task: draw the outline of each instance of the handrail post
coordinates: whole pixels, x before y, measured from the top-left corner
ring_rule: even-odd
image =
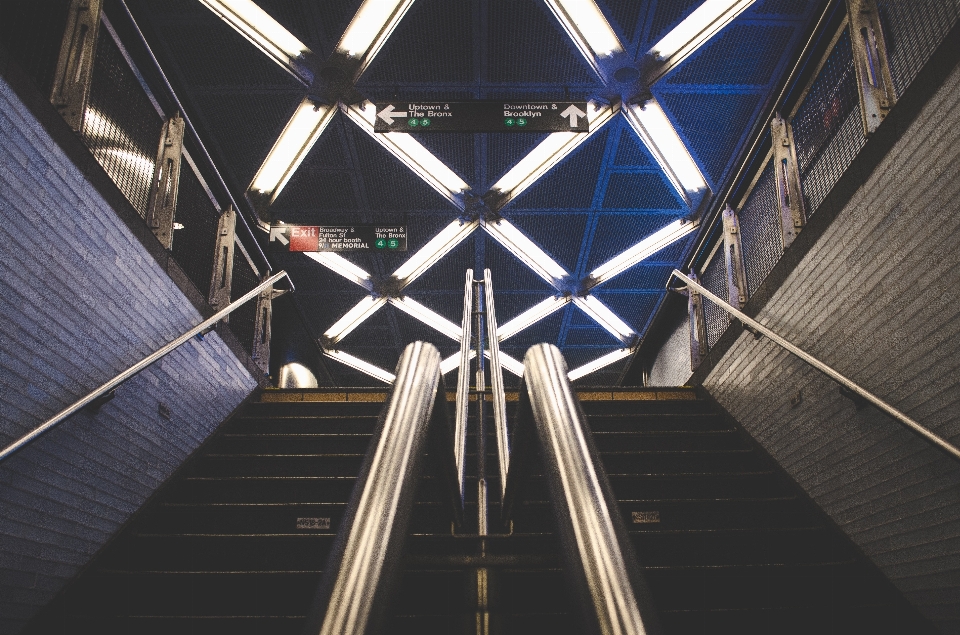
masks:
[[[578,400],[567,376],[567,367],[560,350],[548,343],[530,347],[524,359],[524,382],[537,431],[555,515],[562,541],[565,570],[573,582],[586,620],[586,628],[593,633],[631,635],[656,635],[660,630],[646,584],[641,574],[616,501],[612,493]]]
[[[484,270],[484,293],[486,309],[486,317],[490,356],[490,370],[492,394],[492,403],[496,432],[500,479],[501,501],[505,495],[510,456],[509,440],[507,424],[506,403],[502,369],[499,359],[499,346],[491,272],[489,268]]]
[[[429,343],[414,342],[406,347],[397,365],[396,377],[389,401],[382,414],[349,502],[315,600],[308,614],[304,634],[359,635],[376,632],[398,568],[431,419],[437,403],[437,391],[441,380],[439,351]]]
[[[883,411],[896,419],[929,441],[943,449],[955,458],[960,459],[960,449],[927,429],[918,422],[825,364],[724,301],[698,283],[694,276],[688,276],[675,269],[668,280],[668,289],[674,276],[687,284],[687,294],[696,292],[710,300],[720,308],[726,311],[746,326],[766,337],[823,373],[841,385],[859,395]]]
[[[469,377],[472,315],[473,269],[468,269],[466,273],[463,308],[460,355],[460,362],[456,398],[456,418],[454,438],[454,449],[461,503],[462,504],[465,492],[464,488],[465,468],[470,376]]]

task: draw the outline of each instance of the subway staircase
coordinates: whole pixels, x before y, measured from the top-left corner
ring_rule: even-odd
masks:
[[[174,476],[95,559],[23,632],[31,634],[74,633],[195,635],[299,634],[386,395],[382,392],[268,391],[228,422]],[[719,633],[915,634],[935,631],[740,430],[689,389],[605,390],[580,392],[582,404],[667,635]],[[385,633],[476,633],[477,613],[490,619],[493,633],[584,633],[566,590],[546,484],[537,458],[510,527],[499,528],[499,479],[489,477],[491,536],[477,536],[477,477],[467,478],[466,525],[455,533],[429,458],[417,493],[401,575],[381,631]],[[496,445],[491,431],[487,444],[487,473],[497,474]],[[476,475],[476,452],[468,456],[467,475]]]

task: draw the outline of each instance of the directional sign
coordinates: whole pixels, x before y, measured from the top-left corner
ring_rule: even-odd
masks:
[[[564,132],[589,132],[586,102],[517,101],[401,102],[381,103],[376,105],[375,132]]]
[[[407,251],[406,226],[393,226],[358,224],[346,226],[313,226],[291,225],[272,225],[270,233],[270,241],[280,247],[287,247],[290,252],[319,252],[372,250]]]

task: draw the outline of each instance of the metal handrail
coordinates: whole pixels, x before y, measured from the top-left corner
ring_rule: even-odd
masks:
[[[5,459],[62,421],[100,396],[115,388],[128,379],[206,329],[213,326],[242,305],[254,298],[284,277],[290,278],[285,271],[280,271],[270,277],[255,288],[223,309],[154,352],[72,404],[59,412],[40,426],[0,451],[0,461]]]
[[[675,269],[668,280],[667,287],[674,277],[678,278],[722,309],[734,316],[744,324],[749,326],[820,371],[843,386],[859,395],[880,409],[893,417],[920,435],[960,460],[960,449],[928,430],[906,414],[892,406],[772,331],[719,298],[701,285],[679,271]]]
[[[510,455],[506,408],[506,400],[503,379],[503,373],[499,358],[500,351],[497,333],[497,325],[493,293],[491,269],[484,269],[484,291],[489,352],[491,364],[490,369],[493,409],[498,451],[501,492],[501,500],[505,497]]]
[[[421,464],[430,428],[445,408],[445,391],[441,391],[440,353],[432,344],[415,341],[406,347],[398,363],[393,389],[369,449],[339,530],[333,552],[302,632],[326,635],[361,635],[371,631],[388,602],[390,590],[397,573]]]
[[[463,308],[461,345],[460,350],[460,361],[456,399],[456,418],[454,436],[454,451],[461,501],[464,497],[465,467],[470,381],[469,371],[470,367],[470,346],[472,315],[473,269],[468,269],[466,273]]]
[[[622,635],[652,635],[660,631],[643,577],[639,571],[617,504],[598,458],[591,434],[569,379],[565,360],[557,347],[547,344],[539,344],[530,348],[524,358],[524,382],[541,447],[541,453],[564,549],[565,569],[572,578],[584,609],[599,633],[618,633]]]

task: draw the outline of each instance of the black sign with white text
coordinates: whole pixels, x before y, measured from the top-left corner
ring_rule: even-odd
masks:
[[[422,102],[401,102],[381,103],[376,105],[375,132],[588,132],[587,102],[555,101],[519,101]]]
[[[319,252],[372,250],[407,251],[406,226],[395,226],[356,224],[357,225],[336,226],[275,225],[271,227],[270,241],[292,252]]]

